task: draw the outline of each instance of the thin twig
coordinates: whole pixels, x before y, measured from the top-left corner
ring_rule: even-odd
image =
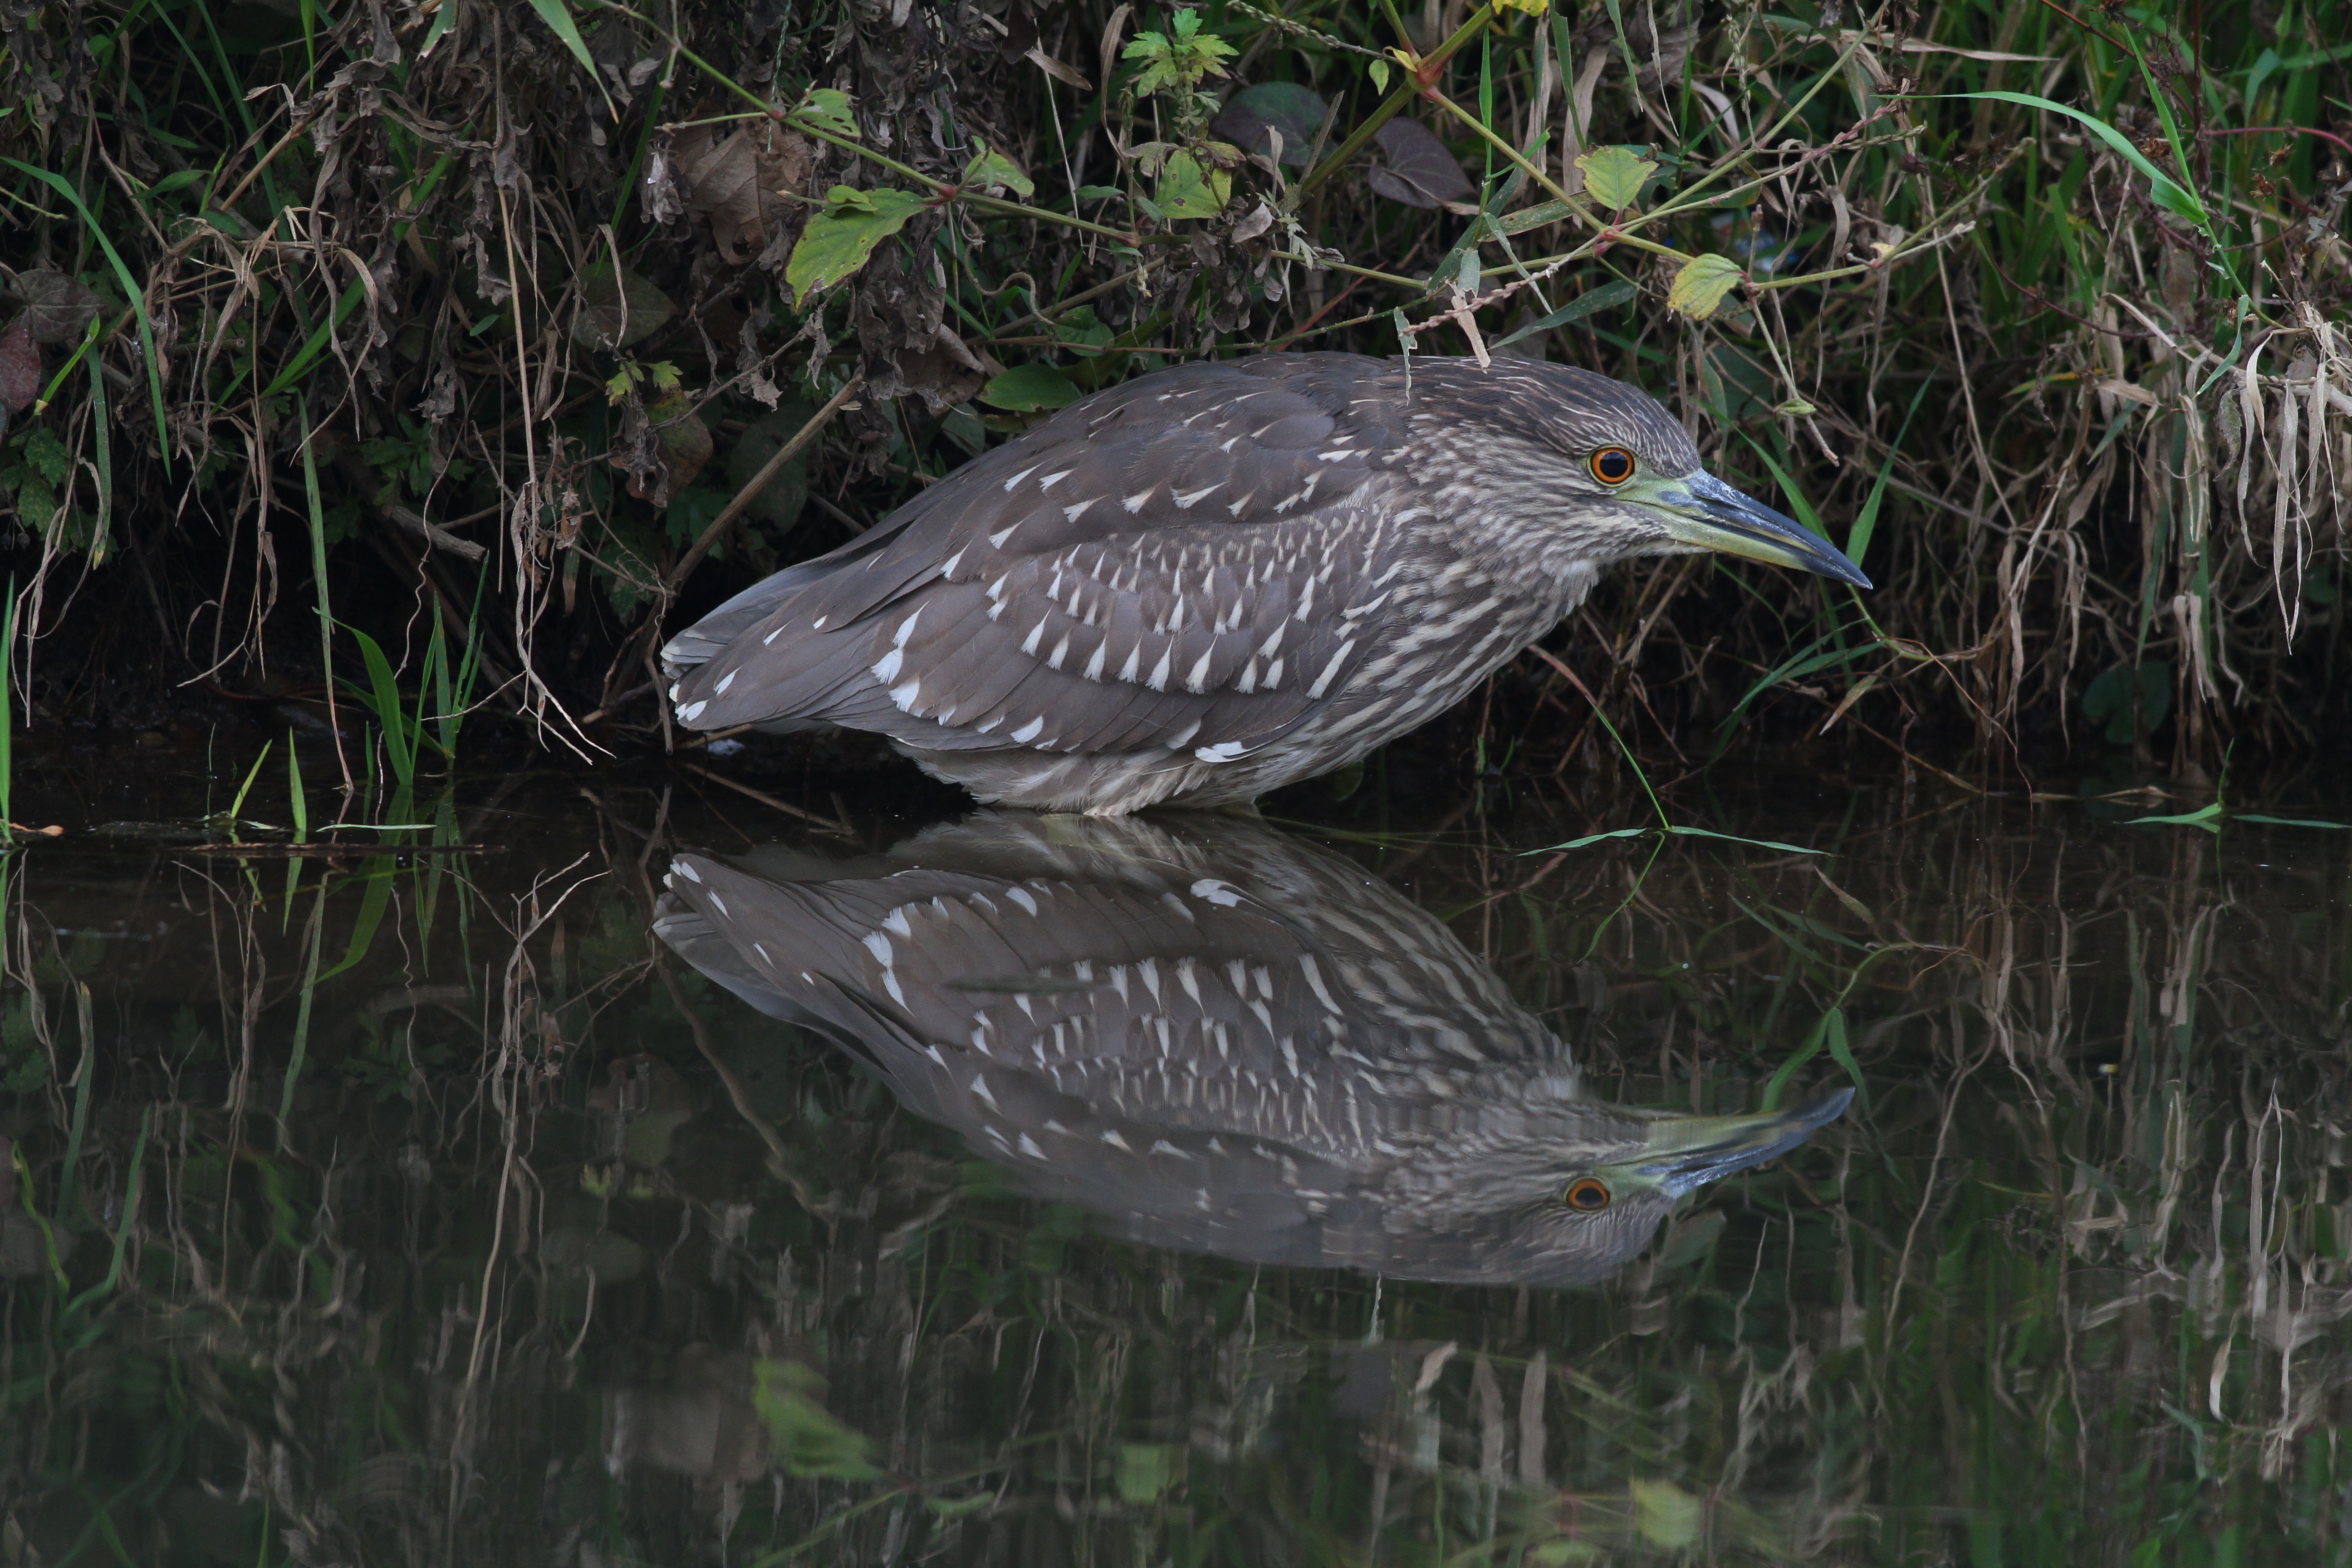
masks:
[[[847,383],[792,437],[747,483],[673,567],[663,574],[663,588],[673,591],[698,566],[726,531],[792,458],[800,454],[822,431],[827,423],[863,389],[866,381],[862,371],[853,374]]]
[[[845,823],[821,815],[729,778],[698,764],[680,762],[677,765],[715,784],[724,786],[772,809],[778,810],[852,839],[856,837],[855,831]]]

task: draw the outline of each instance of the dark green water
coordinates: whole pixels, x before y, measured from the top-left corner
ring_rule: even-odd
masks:
[[[410,852],[391,858],[223,851],[140,828],[42,842],[5,863],[6,997],[0,1016],[0,1563],[2318,1563],[2352,1559],[2352,1292],[2345,1041],[2352,989],[2352,833],[2277,824],[2129,825],[2179,805],[1968,796],[1937,782],[1739,778],[1675,797],[1679,821],[1822,853],[1657,835],[1530,854],[1642,816],[1498,798],[1438,821],[1385,823],[1361,797],[1272,826],[1172,818],[1139,830],[860,814],[831,828],[662,781],[524,780],[408,813]],[[1173,1045],[1189,1093],[1265,1114],[1286,1080],[1365,1103],[1444,1102],[1407,1183],[1279,1164],[1270,1124],[1211,1152],[1209,1121],[992,1056],[984,1115],[941,1019],[1078,1041],[1143,1016],[1141,960],[1160,952],[1160,1016],[1194,1005],[1229,1028]],[[1845,1113],[1776,1159],[1648,1208],[1616,1173],[1608,1245],[1499,1186],[1530,1157],[1463,1128],[1543,1100],[1571,1120],[1619,1103],[1721,1114],[1804,1103],[1857,1087]],[[1253,996],[1274,1020],[1343,1019],[1356,1087],[1250,1033]],[[2352,806],[2280,786],[2269,815],[2352,819]],[[975,895],[1002,916],[991,948],[969,929]]]

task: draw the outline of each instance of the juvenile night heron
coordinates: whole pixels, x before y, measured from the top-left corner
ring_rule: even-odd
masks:
[[[1826,542],[1708,474],[1678,420],[1642,391],[1590,372],[1537,362],[1423,358],[1404,363],[1344,354],[1278,354],[1174,366],[1092,395],[952,473],[845,547],[758,583],[672,640],[662,652],[679,721],[691,729],[828,723],[881,733],[930,773],[991,802],[1114,816],[1163,802],[1230,805],[1352,762],[1450,706],[1582,602],[1602,567],[1630,557],[1719,550],[1868,585],[1860,570]]]
[[[1127,1239],[1277,1265],[1348,1267],[1406,1279],[1568,1285],[1599,1280],[1635,1256],[1682,1194],[1790,1150],[1844,1108],[1850,1089],[1789,1111],[1703,1117],[1590,1100],[1568,1052],[1440,922],[1349,862],[1245,820],[1197,816],[1153,823],[984,814],[859,861],[834,861],[772,847],[732,861],[688,853],[673,858],[656,931],[689,963],[766,1014],[815,1030],[876,1067],[910,1111],[952,1128],[1036,1197],[1082,1205]]]

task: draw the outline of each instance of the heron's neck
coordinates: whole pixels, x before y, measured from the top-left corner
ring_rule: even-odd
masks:
[[[1431,582],[1459,604],[1465,589],[1481,589],[1537,628],[1546,628],[1583,604],[1609,558],[1596,538],[1579,528],[1563,528],[1506,512],[1491,504],[1469,506],[1449,515],[1431,511],[1412,520],[1412,539],[1429,563]]]

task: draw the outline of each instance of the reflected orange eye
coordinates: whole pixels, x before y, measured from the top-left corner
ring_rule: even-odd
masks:
[[[1636,472],[1636,460],[1629,450],[1617,447],[1607,447],[1595,451],[1589,458],[1589,468],[1594,478],[1605,485],[1615,486],[1629,480]]]
[[[1610,1188],[1599,1179],[1588,1176],[1578,1179],[1570,1184],[1563,1194],[1563,1201],[1571,1208],[1585,1212],[1594,1212],[1606,1208],[1612,1199]]]

